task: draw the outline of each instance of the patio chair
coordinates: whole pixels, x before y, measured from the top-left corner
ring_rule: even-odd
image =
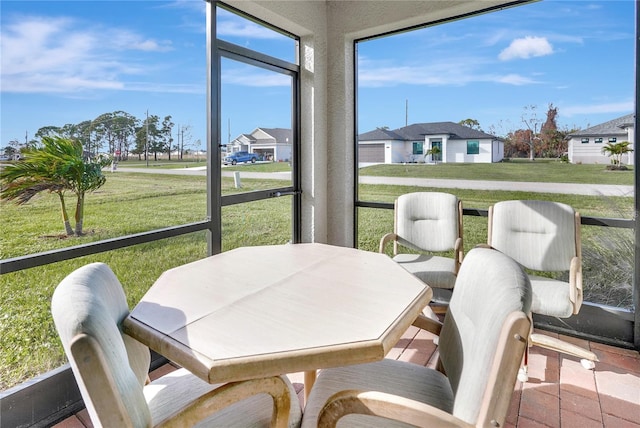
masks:
[[[504,426],[505,421],[530,328],[528,313],[531,301],[531,291],[528,276],[515,261],[500,252],[486,248],[476,248],[469,252],[461,266],[443,324],[423,317],[424,327],[440,336],[438,370],[411,363],[388,359],[378,362],[321,370],[310,394],[303,416],[302,428],[333,427],[342,419],[341,427],[405,427],[409,424],[422,427],[465,426]]]
[[[396,199],[394,210],[394,232],[385,234],[381,239],[378,252],[384,253],[387,244],[393,241],[393,259],[407,270],[429,285],[434,291],[433,303],[437,304],[446,304],[449,300],[463,256],[463,244],[462,203],[455,195],[438,192],[416,192],[402,195]],[[439,253],[453,251],[452,259]],[[400,251],[402,247],[414,250],[413,254]]]
[[[533,295],[531,313],[566,319],[578,313],[583,300],[581,244],[580,236],[581,216],[571,206],[561,203],[547,201],[525,200],[500,201],[489,209],[488,240],[489,246],[509,255],[529,271]],[[554,337],[531,332],[529,339],[529,346],[535,345],[581,358],[582,365],[588,369],[593,369],[598,357],[592,352]],[[537,274],[544,272],[568,272],[568,281],[541,276]],[[525,382],[528,377],[528,348],[519,379]]]
[[[150,357],[149,349],[121,331],[121,323],[129,312],[124,292],[117,278],[108,266],[102,263],[91,263],[71,273],[57,286],[52,299],[52,312],[55,324],[92,422],[96,426],[114,427],[185,426],[212,426],[291,427],[300,426],[301,410],[292,385],[285,376],[218,385],[211,385],[180,368],[148,384]]]

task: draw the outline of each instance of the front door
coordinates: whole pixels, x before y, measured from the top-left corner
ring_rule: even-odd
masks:
[[[442,142],[440,141],[432,141],[431,144],[431,153],[432,161],[435,162],[441,162],[442,160]]]

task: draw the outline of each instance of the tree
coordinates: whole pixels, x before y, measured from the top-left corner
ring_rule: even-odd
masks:
[[[61,135],[61,128],[56,126],[47,126],[39,128],[35,135],[36,138],[52,137],[54,136]]]
[[[558,114],[558,110],[551,102],[548,107],[546,120],[542,125],[540,129],[540,145],[538,153],[535,153],[543,157],[559,157],[558,148],[562,142],[562,138],[558,133],[556,118]]]
[[[468,118],[457,122],[461,125],[480,131],[482,131],[479,121],[475,119]]]
[[[160,138],[162,139],[164,147],[168,154],[168,159],[171,160],[171,154],[173,139],[172,135],[172,131],[174,124],[171,120],[173,118],[169,115],[164,118],[162,123],[162,127],[160,131]]]
[[[14,139],[14,140],[9,141],[9,143],[4,149],[4,154],[12,157],[16,155],[16,154],[20,154],[21,149],[24,147],[19,141]]]
[[[516,157],[526,157],[529,155],[530,151],[531,132],[528,130],[521,129],[509,132],[505,138],[505,157],[511,158]]]
[[[182,161],[183,155],[185,151],[185,147],[190,147],[192,139],[191,130],[191,125],[185,125],[180,128],[178,134],[178,143],[177,147],[179,151],[179,156]],[[186,144],[185,142],[186,139]]]
[[[27,150],[24,160],[6,166],[0,173],[0,199],[12,201],[19,205],[27,203],[37,194],[44,191],[58,194],[64,226],[67,234],[79,236],[83,234],[84,207],[86,193],[93,191],[101,187],[107,181],[101,170],[111,162],[111,158],[103,157],[91,159],[85,159],[83,155],[83,148],[80,142],[56,136],[52,137],[46,136],[42,138],[43,148]],[[68,190],[76,195],[75,222],[75,231],[71,227],[65,201],[65,194]]]
[[[611,159],[611,161],[615,169],[625,169],[622,165],[622,156],[633,151],[630,147],[630,142],[626,141],[621,141],[623,142],[613,143],[609,142],[602,148],[602,152],[608,155]]]
[[[135,153],[140,155],[144,152],[146,161],[150,152],[154,154],[154,160],[157,160],[157,153],[163,151],[163,142],[161,139],[161,131],[158,126],[159,124],[159,117],[156,115],[149,115],[136,129],[136,146]]]
[[[535,141],[539,139],[538,132],[540,128],[541,123],[541,119],[538,119],[536,110],[537,106],[534,105],[524,106],[524,111],[521,117],[522,122],[524,123],[528,131],[529,159],[534,161],[535,155]]]

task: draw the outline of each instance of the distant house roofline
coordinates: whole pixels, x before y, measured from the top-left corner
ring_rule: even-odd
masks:
[[[453,122],[434,122],[432,123],[417,123],[393,130],[378,128],[374,130],[358,135],[358,141],[395,140],[405,141],[418,140],[424,140],[424,136],[441,135],[447,135],[452,139],[491,139],[495,140],[499,137]]]
[[[575,137],[592,136],[623,135],[627,134],[624,129],[635,125],[635,114],[629,114],[612,120],[581,130],[575,132],[568,135],[569,138]]]

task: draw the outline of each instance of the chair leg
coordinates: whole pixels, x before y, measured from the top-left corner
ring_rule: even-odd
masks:
[[[589,370],[595,369],[595,362],[591,360],[587,359],[581,359],[580,361],[582,366],[586,369]]]
[[[517,379],[521,382],[526,383],[528,380],[528,366],[529,352],[530,342],[528,342],[524,350],[523,363],[522,367],[520,368],[518,372]]]
[[[446,314],[447,308],[448,310],[448,305],[435,303],[432,302],[429,306],[434,313],[439,316],[442,315]]]
[[[595,353],[570,343],[548,336],[540,334],[531,334],[530,339],[532,344],[562,353],[574,356],[580,358],[582,366],[586,369],[591,369],[595,368],[595,362],[599,361]]]

